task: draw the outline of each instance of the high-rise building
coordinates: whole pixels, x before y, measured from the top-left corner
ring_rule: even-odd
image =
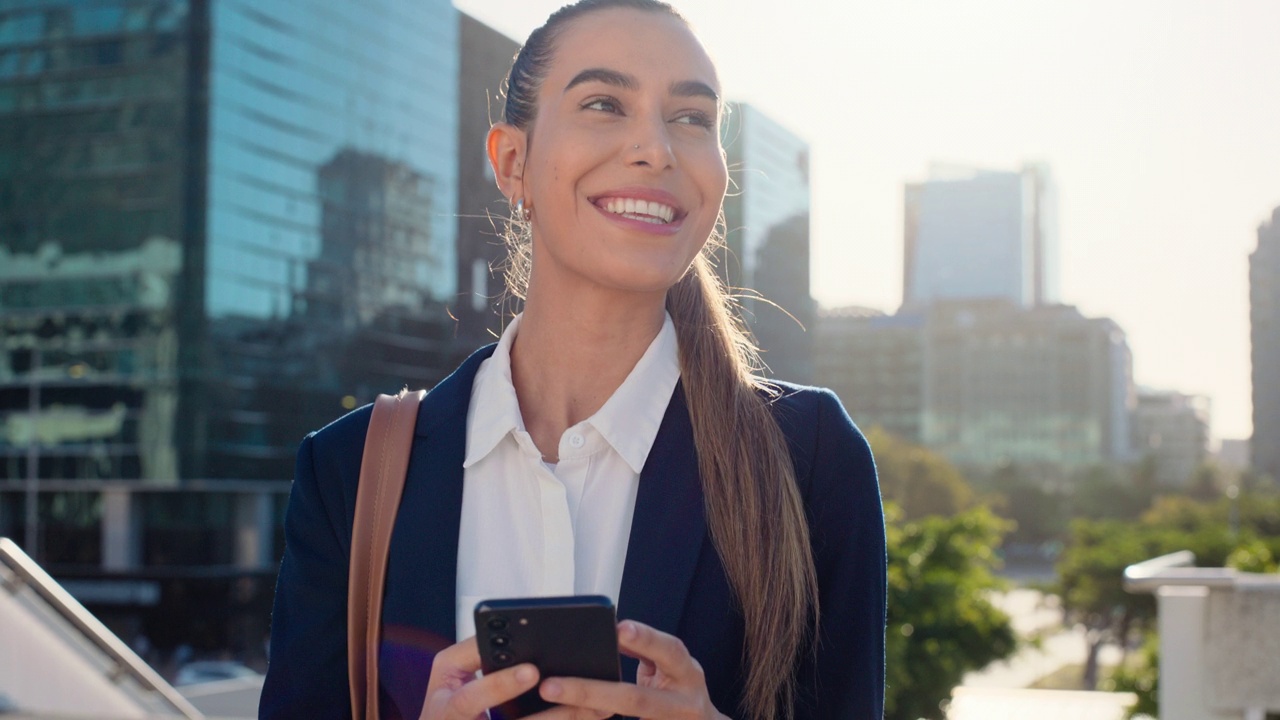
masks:
[[[965,465],[989,468],[1005,461],[1073,468],[1132,458],[1129,419],[1134,400],[1130,352],[1122,330],[1110,319],[1083,317],[1075,308],[1060,305],[1023,308],[1005,299],[938,301],[922,312],[900,312],[893,316],[843,311],[826,312],[818,321],[818,383],[833,387],[860,426],[878,425],[907,440],[924,444]]]
[[[1253,433],[1250,445],[1252,467],[1257,471],[1280,481],[1280,206],[1273,211],[1269,224],[1265,222],[1258,228],[1258,245],[1250,257],[1251,346],[1252,372]]]
[[[887,315],[878,311],[860,307],[847,307],[820,311],[814,329],[814,383],[832,389],[858,424],[866,428],[877,426],[907,441],[918,443],[922,441],[921,428],[924,409],[925,316],[909,314]]]
[[[461,49],[458,134],[459,162],[458,179],[457,300],[452,309],[459,322],[459,335],[475,344],[492,341],[501,328],[498,306],[504,296],[504,278],[500,267],[506,256],[504,240],[501,236],[509,210],[507,201],[498,190],[486,149],[487,132],[491,123],[501,119],[504,105],[503,84],[519,46],[517,42],[463,13],[459,13],[460,24],[459,39]]]
[[[1187,487],[1191,482],[1196,469],[1208,459],[1210,434],[1210,402],[1207,397],[1184,394],[1176,391],[1139,388],[1137,395],[1137,403],[1133,414],[1134,452],[1153,461],[1154,478],[1158,484],[1169,487]]]
[[[1055,303],[1059,300],[1056,195],[1048,168],[1042,164],[1033,164],[1016,173],[945,167],[934,168],[930,180],[905,186],[903,306],[908,309],[925,307],[934,300],[1004,298],[1024,307]]]
[[[1123,330],[1109,318],[1086,318],[1073,307],[1060,305],[1022,308],[1007,300],[935,302],[929,313],[925,382],[927,398],[922,432],[924,443],[960,463],[987,466],[1006,461],[1078,467],[1131,458],[1129,420],[1134,401],[1131,355]]]
[[[722,133],[730,172],[730,190],[724,204],[726,224],[726,251],[722,265],[729,286],[746,290],[745,310],[771,375],[782,379],[808,383],[813,377],[812,333],[805,331],[812,327],[816,309],[810,294],[810,229],[809,144],[754,107],[746,104],[731,104]],[[750,299],[753,291],[769,302]]]
[[[173,480],[180,478],[288,479],[300,433],[400,383],[429,385],[449,369],[442,343],[451,332],[443,305],[457,293],[456,240],[459,31],[456,12],[447,0],[388,0],[356,5],[307,0],[261,4],[214,0],[51,1],[0,4],[0,298],[5,324],[0,376],[0,482],[31,477]],[[383,363],[406,372],[378,373],[381,352],[397,354]]]
[[[12,536],[126,639],[143,634],[162,651],[183,644],[260,659],[281,542],[280,522],[300,438],[377,393],[432,385],[454,367],[460,352],[445,305],[457,295],[456,247],[459,22],[449,0],[288,1],[255,3],[236,0],[0,0],[0,535]]]

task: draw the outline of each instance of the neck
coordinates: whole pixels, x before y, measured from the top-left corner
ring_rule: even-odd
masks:
[[[580,288],[578,292],[540,292],[532,281],[519,327],[511,352],[512,378],[525,425],[546,460],[558,460],[558,443],[565,430],[596,413],[627,377],[661,329],[664,319],[665,293],[652,294],[618,293],[602,288]]]

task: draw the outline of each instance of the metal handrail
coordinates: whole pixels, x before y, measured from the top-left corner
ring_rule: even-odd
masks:
[[[117,678],[128,675],[146,689],[155,693],[183,717],[195,720],[205,718],[200,712],[50,576],[15,543],[8,538],[0,537],[0,559],[18,577],[105,654],[116,663],[118,672],[111,674]]]

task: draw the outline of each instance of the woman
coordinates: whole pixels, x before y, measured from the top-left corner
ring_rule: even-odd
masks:
[[[715,67],[682,18],[667,5],[651,0],[585,0],[558,12],[528,39],[509,73],[505,118],[490,131],[487,150],[500,188],[513,204],[517,231],[510,278],[526,303],[496,346],[481,350],[425,398],[390,554],[384,608],[383,707],[403,717],[470,718],[535,686],[558,707],[545,718],[606,717],[880,718],[882,709],[885,566],[883,523],[871,452],[832,393],[764,381],[752,374],[752,350],[708,261],[728,177],[718,131],[723,109]],[[262,717],[342,716],[346,713],[345,629],[346,567],[360,454],[370,415],[365,407],[304,439],[286,521],[286,546],[273,619],[272,658],[261,705]],[[468,618],[478,598],[578,593],[609,594],[618,604],[620,648],[627,657],[622,683],[539,677],[535,668],[522,665],[475,679],[479,661]]]

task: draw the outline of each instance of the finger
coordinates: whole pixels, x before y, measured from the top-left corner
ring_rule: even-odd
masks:
[[[477,642],[475,636],[471,636],[437,653],[432,666],[434,672],[437,667],[452,674],[456,671],[470,673],[474,673],[480,670],[481,665]]]
[[[683,642],[678,638],[633,620],[626,620],[619,623],[618,632],[619,648],[624,654],[652,663],[664,673],[674,678],[685,679],[696,679],[701,673],[701,668],[692,658]]]
[[[628,683],[572,678],[550,678],[540,685],[540,695],[545,700],[565,705],[615,714],[649,718],[658,717],[679,717],[681,708],[678,695],[641,687]]]
[[[526,663],[486,675],[477,680],[467,683],[453,693],[448,702],[448,717],[473,718],[487,710],[510,700],[538,685],[539,673],[534,665]]]

